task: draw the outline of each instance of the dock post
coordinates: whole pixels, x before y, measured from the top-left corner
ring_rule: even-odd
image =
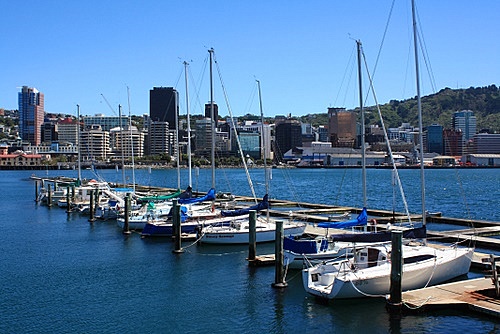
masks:
[[[250,262],[255,261],[256,257],[256,210],[250,210],[249,213],[249,248],[248,261]]]
[[[93,223],[95,220],[95,203],[94,205],[95,199],[95,191],[97,190],[91,190],[90,193],[90,217],[88,221],[91,223]]]
[[[39,195],[38,184],[39,186],[38,180],[35,180],[35,202],[39,202]]]
[[[272,285],[272,287],[277,288],[284,288],[288,285],[284,279],[284,271],[283,260],[284,256],[283,247],[283,238],[284,232],[283,221],[276,221],[275,242],[275,281]]]
[[[75,199],[75,187],[74,183],[71,187],[71,200],[74,201]]]
[[[66,197],[67,208],[66,211],[68,214],[71,212],[71,208],[70,191],[70,186],[67,186]]]
[[[51,186],[49,183],[47,186],[48,191],[47,189],[47,204],[50,208],[52,205],[52,197]]]
[[[173,211],[172,220],[173,234],[175,246],[173,253],[182,253],[185,251],[182,249],[181,240],[181,225],[180,206],[178,203],[178,199],[173,199]]]
[[[125,204],[124,221],[124,225],[122,233],[127,235],[131,233],[129,229],[129,219],[131,208],[131,202],[130,193],[127,193],[125,199]]]
[[[390,294],[389,298],[387,302],[387,307],[390,312],[400,312],[402,305],[402,272],[403,268],[402,257],[402,231],[391,231],[391,252],[390,256],[391,264],[390,289]]]

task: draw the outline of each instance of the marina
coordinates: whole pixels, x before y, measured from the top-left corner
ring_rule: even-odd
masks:
[[[326,325],[341,331],[358,331],[385,332],[398,328],[404,332],[438,331],[468,328],[472,332],[485,332],[499,330],[494,317],[447,308],[435,312],[404,316],[396,319],[385,310],[385,300],[341,301],[325,305],[304,293],[300,276],[294,270],[286,273],[287,288],[272,289],[275,274],[273,266],[253,267],[248,264],[248,246],[193,245],[193,240],[182,241],[183,254],[173,254],[174,244],[169,239],[141,238],[139,232],[125,236],[115,222],[98,220],[90,224],[87,216],[76,213],[69,214],[55,206],[49,208],[34,201],[34,181],[30,172],[3,172],[1,180],[3,189],[14,189],[7,198],[4,192],[2,201],[15,204],[1,209],[4,216],[13,210],[22,212],[17,219],[5,221],[3,268],[8,268],[8,278],[2,278],[2,296],[15,316],[2,319],[1,331],[21,332],[57,331],[61,332],[132,331],[169,332],[175,331],[192,332],[198,331],[202,322],[205,329],[214,332],[269,332],[280,333],[298,331],[323,332]],[[292,170],[288,172],[302,192],[300,200],[284,200],[295,196],[291,192],[276,189],[287,182],[284,174],[274,172],[271,192],[281,196],[271,196],[271,212],[294,212],[327,221],[342,208],[355,208],[356,198],[343,200],[337,205],[330,205],[331,198],[321,203],[306,195],[308,190],[318,189],[319,181],[328,176],[333,189],[340,171],[316,171]],[[458,202],[442,195],[443,188],[450,186],[440,173],[437,187],[428,182],[430,198],[441,198],[439,207],[443,214],[439,223],[429,222],[429,233],[445,232],[433,229],[433,224],[445,225],[450,232],[459,229],[462,218],[449,217],[458,211],[450,204]],[[175,179],[175,170],[158,170],[150,173],[146,170],[137,170],[139,182],[154,191],[163,192]],[[477,175],[468,171],[466,186],[472,199],[469,205],[476,216],[469,220],[480,223],[487,212],[492,212],[491,221],[496,221],[495,211],[488,210],[493,204],[473,191],[481,187],[469,184]],[[250,196],[243,184],[242,170],[223,170],[232,181],[233,189],[227,188],[221,180],[219,190],[224,193],[242,194],[234,197],[244,204]],[[112,184],[121,179],[120,173],[110,170],[98,173]],[[371,170],[367,174],[382,184],[390,172]],[[257,245],[257,255],[274,254],[274,244]],[[468,279],[480,279],[485,275],[483,268],[472,268]],[[36,172],[38,178],[60,177],[62,171]],[[496,170],[490,170],[490,175],[482,174],[481,179],[499,180]],[[391,214],[392,210],[381,202],[370,206]],[[429,171],[429,178],[434,179],[441,171]],[[83,177],[89,179],[97,177],[86,170]],[[252,177],[258,177],[263,170],[252,170]],[[486,255],[496,250],[475,249]],[[360,316],[368,313],[375,323]],[[454,225],[446,225],[444,217],[448,217]],[[47,321],[56,315],[62,320]],[[199,182],[208,175],[202,171]],[[386,223],[380,214],[380,226]],[[15,282],[16,289],[6,289]],[[67,176],[74,177],[74,172],[68,171]],[[232,304],[230,312],[223,311]],[[495,236],[483,238],[498,240]],[[403,177],[411,178],[410,172]]]

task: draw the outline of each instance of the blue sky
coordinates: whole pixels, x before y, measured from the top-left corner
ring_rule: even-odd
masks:
[[[216,1],[187,0],[179,1],[130,0],[42,1],[1,1],[2,31],[0,35],[0,108],[17,109],[17,95],[20,86],[26,85],[37,88],[45,94],[45,110],[49,112],[76,114],[76,104],[80,105],[82,115],[106,114],[115,115],[102,96],[111,104],[116,113],[120,103],[125,113],[140,115],[149,112],[149,90],[156,86],[174,86],[180,91],[181,113],[186,113],[184,71],[183,61],[189,61],[190,114],[202,114],[202,105],[209,101],[208,48],[214,48],[217,63],[214,67],[214,91],[221,115],[228,115],[228,103],[233,115],[259,114],[255,78],[261,81],[264,112],[266,116],[285,115],[299,116],[311,113],[325,113],[328,107],[352,108],[358,106],[354,39],[361,39],[369,69],[374,77],[374,85],[379,103],[416,96],[415,89],[410,0],[310,1]],[[464,0],[421,1],[417,2],[419,24],[429,61],[421,59],[422,95],[434,93],[445,87],[464,88],[497,84],[500,77],[498,26],[499,0],[470,1]],[[379,51],[380,58],[374,75],[373,70]],[[382,40],[387,23],[387,34],[381,49]],[[371,97],[366,105],[374,104]],[[393,4],[391,19],[387,22]]]

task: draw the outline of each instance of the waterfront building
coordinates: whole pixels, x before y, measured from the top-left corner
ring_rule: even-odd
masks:
[[[112,149],[115,153],[115,157],[120,156],[123,152],[124,158],[136,157],[142,157],[144,154],[144,133],[140,131],[134,126],[131,127],[127,125],[122,131],[120,127],[118,127],[111,129],[110,134],[110,145]]]
[[[121,118],[118,116],[106,116],[103,114],[97,114],[94,116],[83,116],[82,118],[84,126],[99,125],[103,131],[108,131],[108,132],[112,129],[116,127],[123,127],[129,124],[129,116],[121,116]]]
[[[428,126],[426,130],[426,145],[424,146],[427,150],[427,152],[432,152],[440,154],[444,154],[443,137],[443,127],[437,124],[433,124]]]
[[[470,141],[469,153],[474,154],[500,154],[500,134],[479,133],[474,135]]]
[[[44,143],[50,143],[58,140],[58,127],[57,123],[48,122],[44,122],[41,127],[41,142]]]
[[[329,132],[330,141],[334,147],[355,147],[356,143],[357,133],[357,114],[353,111],[348,111],[344,108],[328,108]]]
[[[284,154],[289,150],[295,147],[302,147],[301,125],[299,121],[294,119],[289,118],[280,118],[276,117],[275,130],[274,157],[279,161],[284,161]]]
[[[253,158],[258,159],[264,159],[264,151],[267,159],[272,159],[271,144],[271,126],[268,124],[263,124],[259,121],[246,121],[242,124],[236,125],[236,129],[244,155],[248,155]],[[234,136],[233,123],[229,120],[225,123],[228,124],[228,132],[230,133],[231,143],[231,149],[233,153],[238,154],[238,149],[236,139]]]
[[[33,166],[38,166],[42,165],[42,160],[43,156],[39,154],[35,154],[27,153],[23,151],[17,151],[13,153],[8,154],[8,146],[4,145],[0,145],[0,166],[7,166],[11,167],[16,166],[22,167]]]
[[[482,166],[499,167],[500,165],[500,154],[466,154],[462,159],[463,162],[477,166]]]
[[[169,129],[169,123],[162,121],[156,121],[150,120],[148,128],[148,134],[146,152],[147,155],[172,154],[170,149],[172,145],[171,140],[171,133]]]
[[[452,120],[452,128],[455,130],[461,130],[463,135],[462,139],[463,143],[467,142],[470,139],[476,134],[476,118],[471,110],[464,110],[462,111],[458,111],[453,113]]]
[[[448,156],[461,156],[463,153],[463,138],[462,140],[463,135],[461,130],[450,129],[446,129],[443,131],[444,147],[444,154]]]
[[[318,137],[316,141],[325,142],[329,142],[328,127],[324,126],[325,125],[321,125],[316,129],[318,136]]]
[[[152,121],[157,122],[167,122],[170,130],[177,129],[178,125],[176,121],[179,110],[179,95],[177,91],[172,87],[154,87],[150,92],[150,117]]]
[[[19,134],[22,140],[28,141],[34,145],[39,145],[41,142],[41,127],[44,121],[44,94],[40,92],[35,88],[32,88],[24,85],[18,95],[19,117]]]
[[[61,142],[67,142],[72,143],[77,146],[79,142],[78,137],[78,123],[77,121],[69,117],[59,122],[57,127],[58,129],[58,141]]]
[[[109,131],[105,131],[98,125],[91,125],[86,127],[80,134],[81,145],[79,145],[80,149],[80,153],[83,160],[87,160],[96,161],[94,160],[106,161],[110,156],[109,135]]]

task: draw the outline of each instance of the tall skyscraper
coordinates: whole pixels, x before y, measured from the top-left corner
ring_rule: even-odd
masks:
[[[158,122],[168,122],[170,130],[177,129],[178,125],[176,123],[176,114],[178,113],[179,95],[177,91],[172,87],[154,87],[150,92],[150,117],[151,121]]]
[[[443,127],[437,124],[433,124],[429,126],[428,125],[426,135],[427,133],[426,139],[427,137],[427,152],[430,153],[437,153],[442,155],[444,153],[443,140]]]
[[[278,161],[282,161],[285,153],[289,150],[295,147],[302,147],[301,125],[298,120],[290,119],[286,119],[280,121],[275,124],[275,148],[274,146],[275,157]]]
[[[476,133],[476,118],[471,110],[465,110],[459,111],[453,113],[452,120],[452,128],[455,130],[461,130],[463,134],[463,141],[465,142],[472,138]]]
[[[41,141],[41,127],[44,121],[44,94],[40,92],[35,88],[24,86],[18,94],[19,116],[19,130],[21,139],[29,142],[34,145],[40,145]]]
[[[205,106],[205,118],[211,118],[211,103],[206,103]],[[217,128],[218,124],[218,106],[215,102],[214,105],[214,112],[215,128]]]

